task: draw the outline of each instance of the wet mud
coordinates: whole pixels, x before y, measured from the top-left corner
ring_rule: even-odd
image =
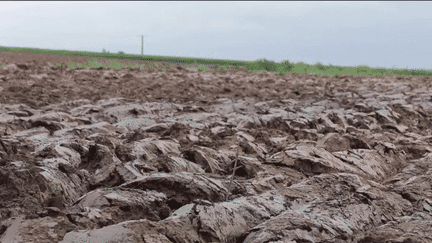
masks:
[[[431,77],[381,76],[341,76],[329,77],[307,74],[249,72],[241,68],[225,71],[201,71],[191,65],[146,62],[154,68],[140,70],[70,69],[64,64],[69,61],[85,63],[91,58],[24,53],[0,52],[0,94],[0,242],[246,242],[250,243],[289,242],[432,242],[432,149],[431,120],[432,116]]]

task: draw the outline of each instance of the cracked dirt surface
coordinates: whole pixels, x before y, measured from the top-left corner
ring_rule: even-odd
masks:
[[[264,243],[275,242],[432,242],[432,146],[431,124],[432,110],[431,77],[347,76],[326,77],[314,75],[281,74],[262,72],[248,72],[240,68],[228,71],[202,72],[191,66],[166,63],[148,64],[166,69],[140,70],[71,70],[64,65],[54,70],[44,66],[66,61],[85,62],[90,58],[6,52],[0,52],[0,81],[0,242],[242,242]]]

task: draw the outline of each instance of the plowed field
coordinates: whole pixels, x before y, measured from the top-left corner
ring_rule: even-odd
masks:
[[[213,71],[201,71],[192,65],[165,63],[119,61],[143,64],[146,68],[114,70],[104,68],[75,70],[67,67],[68,62],[87,63],[91,58],[0,51],[0,124],[0,242],[252,242],[363,242],[432,242],[432,157],[431,136],[432,101],[431,77],[383,76],[340,76],[330,77],[308,74],[249,72],[241,68],[220,72],[212,65]]]

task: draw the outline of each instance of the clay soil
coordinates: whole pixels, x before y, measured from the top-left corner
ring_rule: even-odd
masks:
[[[73,70],[64,65],[69,62],[86,63],[94,58],[0,51],[0,93],[0,242],[298,242],[432,242],[432,192],[431,77],[381,76],[340,76],[330,77],[307,74],[252,72],[239,68],[220,72],[215,65],[212,71],[201,71],[191,65],[167,63],[120,61],[143,64],[151,68],[114,70],[103,68]]]

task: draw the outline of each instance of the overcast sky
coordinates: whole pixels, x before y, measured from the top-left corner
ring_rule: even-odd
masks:
[[[163,2],[92,2],[88,1],[74,2],[22,2],[0,1],[0,46],[27,47],[54,49],[77,50],[101,52],[103,48],[111,52],[122,51],[133,54],[141,54],[141,35],[145,35],[144,40],[144,54],[151,55],[194,57],[240,60],[254,60],[265,58],[279,62],[286,59],[296,62],[302,61],[311,64],[317,63],[349,66],[366,65],[373,67],[423,69],[432,69],[432,2],[257,2]]]

